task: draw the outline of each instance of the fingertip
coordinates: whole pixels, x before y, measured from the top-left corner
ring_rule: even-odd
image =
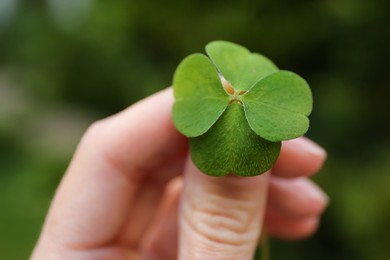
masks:
[[[275,175],[282,177],[290,177],[309,176],[313,175],[319,171],[322,167],[326,159],[327,155],[326,151],[320,146],[316,143],[305,137],[299,138],[283,142],[281,151],[278,159],[273,168],[272,173]]]
[[[300,240],[305,239],[313,235],[317,230],[319,226],[320,220],[318,217],[311,217],[296,219],[288,219],[276,217],[274,216],[266,215],[265,220],[267,230],[270,236],[276,237],[281,239],[290,240]]]
[[[289,179],[273,176],[270,179],[267,208],[268,211],[272,211],[280,215],[293,218],[312,217],[320,216],[323,213],[327,206],[329,201],[328,197],[315,183],[304,177]]]

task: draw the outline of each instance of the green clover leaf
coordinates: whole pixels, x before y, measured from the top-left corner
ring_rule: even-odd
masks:
[[[308,116],[312,108],[312,97],[310,89],[306,81],[294,73],[280,70],[267,58],[259,54],[251,53],[245,48],[233,43],[222,41],[210,42],[206,47],[206,51],[209,57],[202,54],[193,54],[184,59],[179,65],[174,75],[173,84],[175,100],[173,108],[173,120],[176,127],[181,133],[190,138],[190,145],[191,157],[196,166],[204,173],[215,176],[222,176],[232,173],[242,176],[254,176],[263,173],[272,167],[279,155],[282,140],[292,139],[303,135],[308,130],[309,124]]]
[[[238,91],[248,91],[259,79],[279,70],[268,58],[256,53],[251,53],[245,48],[233,43],[221,41],[215,41],[210,43],[206,47],[206,52],[213,62],[219,71],[230,84]]]

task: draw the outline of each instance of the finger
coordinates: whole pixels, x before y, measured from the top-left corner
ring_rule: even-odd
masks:
[[[87,132],[80,144],[69,168],[57,192],[42,234],[42,240],[51,243],[86,248],[101,246],[111,243],[121,230],[129,215],[129,211],[134,205],[135,195],[142,183],[157,182],[164,183],[180,173],[181,169],[177,166],[163,165],[165,161],[171,162],[186,151],[187,141],[175,130],[171,120],[171,108],[173,101],[172,89],[167,89],[140,102],[118,114],[94,124]],[[159,168],[165,169],[165,174],[160,174]],[[177,169],[172,171],[166,170],[170,168]]]
[[[276,214],[272,211],[268,211],[265,216],[265,223],[267,230],[268,234],[271,236],[289,240],[293,240],[302,239],[306,238],[311,235],[317,230],[319,222],[319,218],[315,217],[291,218],[282,215]]]
[[[122,233],[117,241],[133,248],[139,248],[139,243],[144,236],[149,226],[154,219],[158,218],[157,214],[159,206],[164,197],[164,193],[168,180],[165,182],[161,182],[161,180],[154,181],[153,179],[149,179],[139,186],[135,195],[133,196],[136,198],[129,212],[131,212],[125,225],[121,229]],[[183,172],[183,159],[177,158],[179,159],[174,161],[178,163],[169,163],[165,166],[161,167],[157,170],[159,175],[174,177]]]
[[[272,173],[277,176],[284,177],[289,177],[310,176],[316,173],[322,166],[326,158],[326,154],[325,150],[318,145],[312,141],[304,137],[299,138],[283,142],[281,151],[279,157],[272,170]]]
[[[328,197],[315,183],[304,177],[288,179],[272,176],[269,182],[268,198],[267,207],[267,211],[273,211],[274,213],[287,218],[318,217],[325,209],[328,203]]]
[[[122,172],[126,172],[132,180],[145,179],[145,172],[149,173],[151,169],[154,169],[164,163],[168,160],[177,156],[185,151],[187,147],[187,139],[176,130],[171,119],[171,111],[174,100],[172,89],[168,88],[137,103],[125,110],[104,120],[99,121],[92,126],[89,132],[83,140],[87,147],[96,144],[98,138],[98,151],[103,160],[110,164]],[[165,176],[153,176],[153,178],[165,178]]]
[[[172,260],[177,259],[178,237],[178,212],[179,200],[183,186],[183,177],[177,177],[170,182],[167,186],[164,198],[158,213],[156,216],[155,220],[151,225],[140,246],[143,255],[145,259],[157,259]]]
[[[268,173],[258,176],[249,178],[245,177],[230,176],[222,177],[213,177],[207,176],[202,173],[189,161],[185,171],[184,189],[180,206],[179,227],[179,259],[199,259],[203,258],[212,259],[252,259],[256,244],[258,240],[261,229],[262,218],[265,208]]]

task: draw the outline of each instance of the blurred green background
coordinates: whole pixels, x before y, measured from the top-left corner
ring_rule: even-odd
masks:
[[[311,239],[299,242],[287,242],[272,240],[272,259],[390,259],[390,71],[390,0],[368,0],[224,1],[155,1],[49,0],[45,1],[0,0],[0,259],[27,259],[37,238],[55,188],[64,172],[78,141],[88,125],[95,120],[119,111],[134,102],[171,84],[172,75],[179,61],[190,53],[203,52],[203,47],[210,41],[220,39],[236,42],[269,57],[281,68],[294,71],[306,78],[312,87],[315,102],[308,136],[328,149],[328,161],[322,172],[314,179],[329,193],[331,201],[318,233]]]

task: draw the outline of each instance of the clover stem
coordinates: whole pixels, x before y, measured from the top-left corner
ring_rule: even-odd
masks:
[[[259,260],[270,260],[270,247],[268,235],[264,224],[263,226],[263,230],[261,236],[259,240],[258,247],[257,247],[255,259],[258,257]]]

